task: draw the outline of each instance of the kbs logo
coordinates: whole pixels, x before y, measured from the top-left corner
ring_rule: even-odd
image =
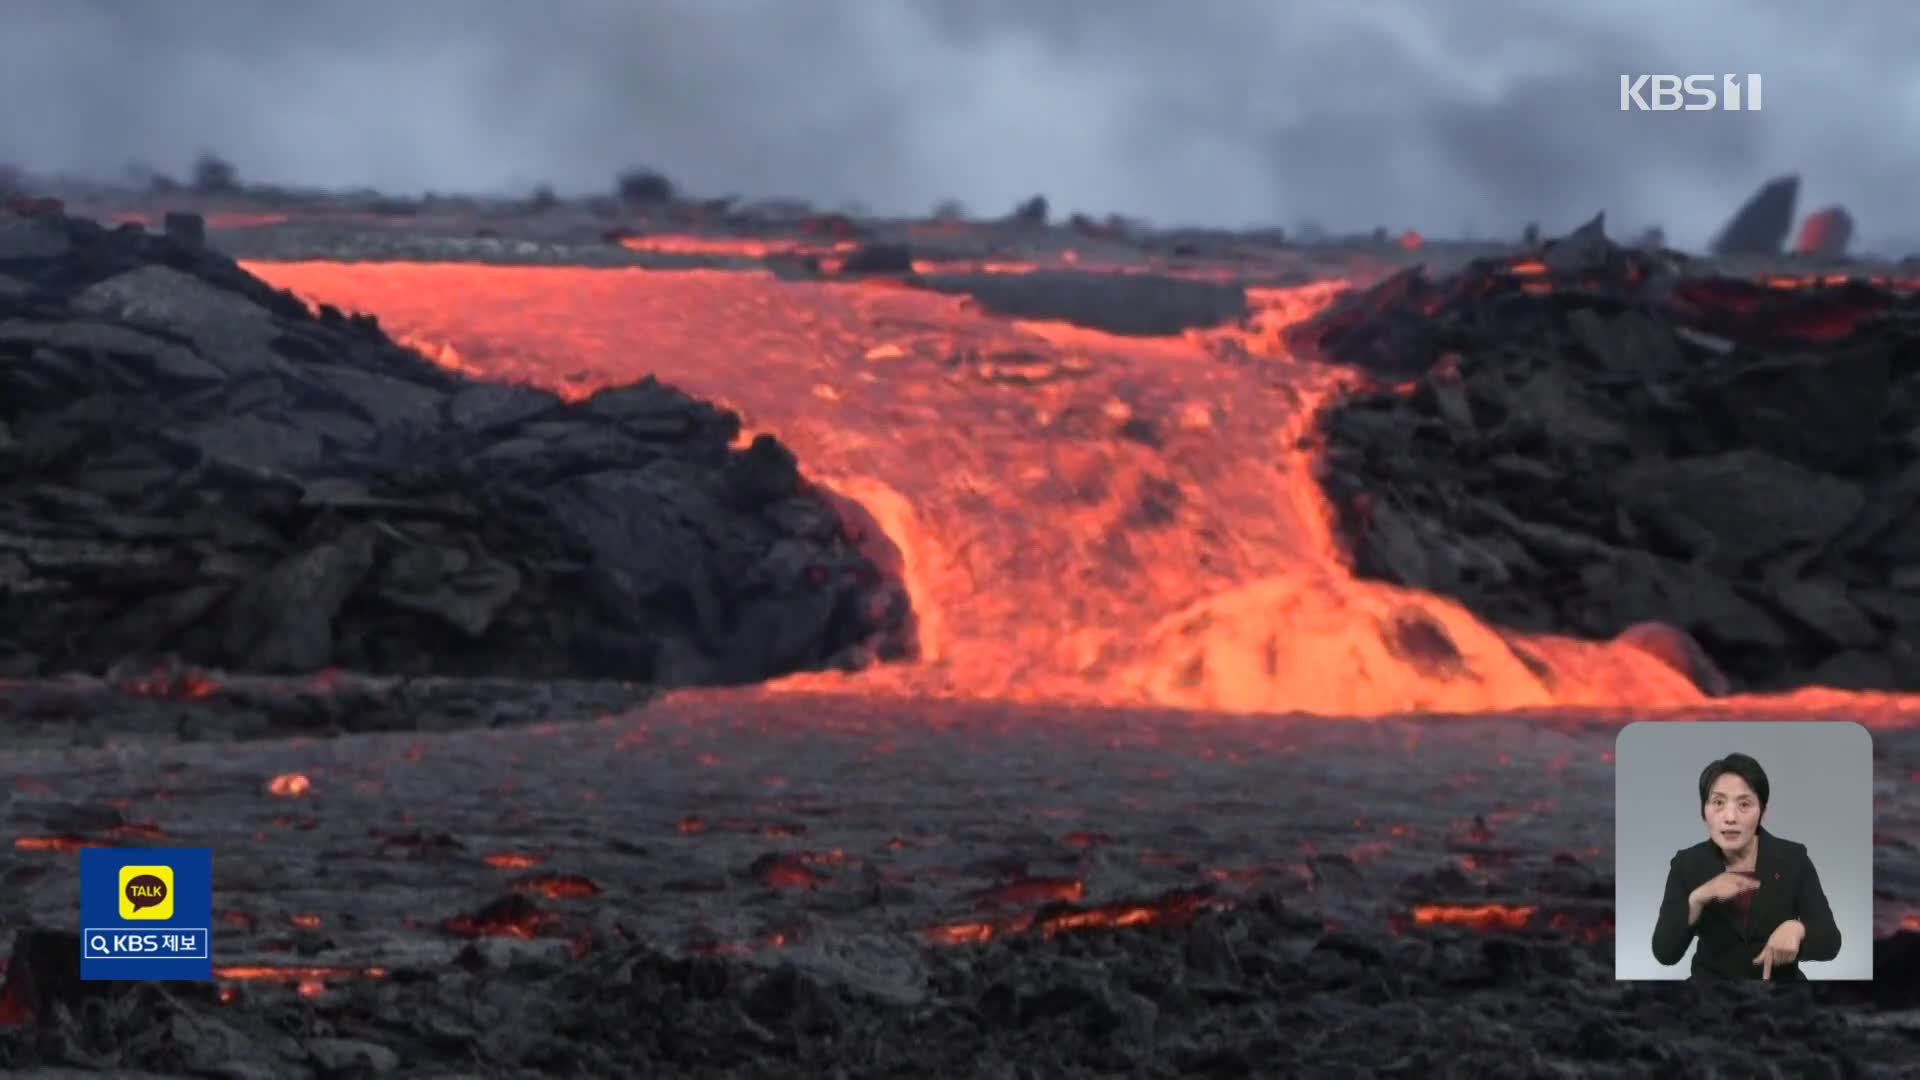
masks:
[[[1620,111],[1762,111],[1762,77],[1757,74],[1746,75],[1744,85],[1740,75],[1623,75],[1619,77]]]

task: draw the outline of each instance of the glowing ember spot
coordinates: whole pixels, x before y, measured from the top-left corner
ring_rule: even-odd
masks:
[[[27,836],[17,837],[14,842],[14,847],[19,850],[71,853],[86,848],[99,848],[113,846],[104,841],[87,838],[72,834],[44,836]]]
[[[1537,905],[1510,905],[1489,903],[1476,905],[1433,904],[1417,906],[1412,913],[1413,922],[1420,926],[1448,925],[1478,930],[1506,929],[1511,930],[1525,929],[1539,911]]]
[[[1900,926],[1901,930],[1920,932],[1920,913],[1909,913],[1903,916]]]
[[[1610,916],[1579,916],[1562,912],[1553,914],[1548,924],[1554,931],[1575,937],[1589,944],[1595,944],[1614,936],[1614,923]]]
[[[1232,905],[1222,900],[1196,893],[1142,902],[1120,902],[1089,908],[1057,912],[1035,920],[1039,933],[1048,938],[1067,931],[1104,928],[1181,925],[1205,911],[1222,910]]]
[[[236,982],[272,982],[301,984],[360,979],[384,979],[388,974],[385,968],[314,965],[279,966],[275,965],[235,965],[214,967],[213,974],[216,980]]]
[[[245,912],[228,910],[220,912],[217,917],[222,923],[250,932],[255,928],[256,921],[253,915]]]
[[[322,923],[321,917],[316,914],[300,913],[289,916],[289,922],[296,927],[309,930],[319,928]]]
[[[976,906],[984,908],[1020,905],[1051,901],[1064,902],[1077,902],[1085,898],[1085,883],[1078,878],[1027,878],[994,887],[983,892],[976,901]]]
[[[165,839],[167,834],[156,825],[139,823],[124,823],[108,829],[108,834],[116,839],[146,841],[156,841]]]
[[[511,883],[509,887],[518,892],[542,895],[550,899],[582,899],[598,895],[602,891],[594,882],[584,876],[565,874],[542,874],[519,879]]]
[[[471,914],[458,916],[446,921],[443,928],[450,934],[467,937],[491,936],[520,938],[529,940],[541,936],[557,922],[559,916],[538,908],[522,894],[510,894]]]
[[[1208,877],[1217,882],[1245,887],[1256,886],[1275,872],[1274,868],[1262,866],[1236,867],[1215,868],[1207,871]],[[1307,877],[1311,877],[1311,871],[1303,867],[1301,869]]]
[[[924,935],[932,944],[947,945],[983,944],[992,940],[997,936],[999,927],[989,922],[964,922],[929,928]]]
[[[1202,913],[1229,909],[1232,903],[1203,892],[1181,892],[1150,900],[1122,901],[1086,907],[1058,903],[1002,921],[964,921],[937,926],[921,931],[924,939],[936,945],[978,944],[1012,935],[1035,934],[1049,939],[1063,933],[1096,929],[1183,925]]]
[[[749,867],[749,874],[764,886],[779,889],[810,889],[829,882],[830,878],[812,869],[804,859],[794,855],[771,853],[760,857]]]
[[[1424,247],[1424,236],[1416,230],[1408,230],[1399,237],[1399,246],[1404,250],[1412,251],[1419,250]]]
[[[1356,864],[1365,865],[1376,861],[1392,852],[1393,846],[1390,841],[1371,841],[1351,847],[1346,853],[1348,858]]]
[[[1113,843],[1115,838],[1105,833],[1089,831],[1074,831],[1067,834],[1063,839],[1063,843],[1068,847],[1082,850]]]
[[[1494,834],[1483,817],[1476,817],[1471,825],[1464,834],[1464,840],[1469,843],[1478,844],[1484,844],[1490,842],[1494,839]]]
[[[700,834],[705,832],[707,827],[703,819],[698,816],[690,815],[681,819],[676,826],[679,832],[686,834]]]
[[[149,674],[129,679],[122,683],[123,691],[133,695],[178,700],[203,700],[212,696],[220,689],[219,683],[212,677],[202,672],[190,670],[176,673],[163,666],[154,668]]]
[[[9,983],[5,988],[0,988],[0,1026],[13,1026],[22,1025],[32,1022],[34,1015],[27,1003],[23,991]]]
[[[531,854],[507,852],[509,853],[494,853],[483,856],[482,861],[488,866],[499,869],[528,869],[539,865],[542,860],[537,856]]]
[[[308,777],[298,773],[279,774],[272,778],[267,785],[268,792],[275,797],[290,798],[300,798],[310,793],[312,786]]]

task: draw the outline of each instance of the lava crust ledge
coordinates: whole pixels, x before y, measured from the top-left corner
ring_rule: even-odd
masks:
[[[1920,309],[1910,283],[1864,280],[1754,280],[1715,276],[1677,254],[1628,250],[1608,242],[1599,219],[1532,258],[1484,258],[1443,279],[1410,270],[1347,298],[1293,333],[1296,346],[1361,368],[1376,384],[1339,402],[1321,418],[1327,453],[1323,479],[1360,574],[1455,597],[1485,619],[1517,629],[1609,638],[1651,623],[1684,629],[1712,661],[1702,665],[1692,642],[1677,643],[1686,667],[1708,694],[1805,686],[1912,691],[1920,688]],[[1672,652],[1673,635],[1646,635]]]
[[[741,448],[738,416],[649,379],[571,402],[536,388],[472,382],[391,341],[374,321],[280,293],[204,246],[42,211],[0,214],[0,677],[136,674],[157,663],[266,675],[342,668],[385,675],[613,679],[656,688],[753,682],[797,670],[855,666],[912,652],[912,621],[904,590],[862,552],[829,496],[803,478],[792,453],[769,435]]]

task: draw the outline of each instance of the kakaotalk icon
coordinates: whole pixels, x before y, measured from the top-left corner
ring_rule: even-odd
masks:
[[[1742,75],[1635,75],[1621,74],[1619,78],[1620,111],[1762,111],[1762,76],[1754,74]]]

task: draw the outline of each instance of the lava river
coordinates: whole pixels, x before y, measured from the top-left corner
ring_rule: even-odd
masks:
[[[481,377],[532,382],[575,396],[649,375],[736,409],[751,430],[773,432],[794,449],[810,477],[863,504],[900,549],[921,627],[922,661],[851,676],[798,676],[792,685],[1005,700],[1357,715],[1540,709],[1555,706],[1691,709],[1706,705],[1690,681],[1634,645],[1527,637],[1525,650],[1546,662],[1542,674],[1515,655],[1516,636],[1481,623],[1452,601],[1353,578],[1333,538],[1314,473],[1313,412],[1348,375],[1288,358],[1276,345],[1279,327],[1319,309],[1340,284],[1252,291],[1257,315],[1248,327],[1162,339],[1125,338],[987,316],[960,298],[884,283],[781,281],[762,271],[667,271],[401,263],[260,262],[248,270],[312,300],[376,314],[390,331],[443,363]],[[1785,698],[1714,703],[1747,713],[1842,709],[1853,718],[1917,714],[1915,702],[1813,690]]]

